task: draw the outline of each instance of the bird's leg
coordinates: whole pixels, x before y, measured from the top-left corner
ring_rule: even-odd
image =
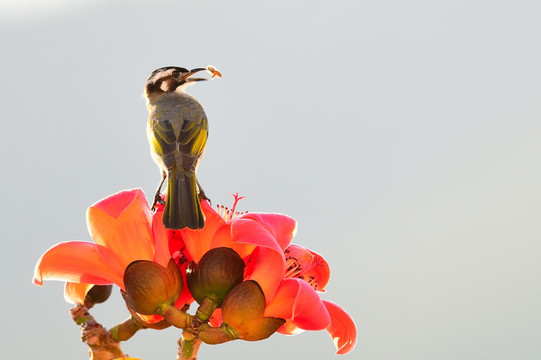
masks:
[[[161,188],[167,176],[166,172],[162,171],[162,179],[160,182],[154,197],[154,200],[152,205],[151,210],[154,211],[156,210],[156,206],[157,204],[161,204],[164,205],[165,203],[161,196]]]
[[[200,199],[203,199],[209,202],[210,205],[211,203],[211,202],[210,198],[207,197],[205,193],[198,180],[196,178],[197,185],[199,189],[199,195]]]

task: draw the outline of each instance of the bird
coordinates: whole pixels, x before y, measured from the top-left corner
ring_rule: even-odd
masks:
[[[200,204],[201,198],[210,201],[205,194],[196,177],[196,172],[206,146],[208,135],[208,120],[202,105],[192,96],[185,92],[188,85],[208,79],[191,76],[201,71],[207,70],[213,74],[212,78],[222,75],[213,67],[189,69],[175,66],[166,66],[154,70],[147,79],[144,90],[144,96],[149,114],[147,125],[147,135],[153,160],[160,168],[162,177],[155,195],[152,209],[155,210],[158,203],[164,204],[161,195],[161,190],[163,183],[167,178],[167,189],[163,217],[163,223],[166,228],[173,229],[200,229],[204,227],[205,217]]]

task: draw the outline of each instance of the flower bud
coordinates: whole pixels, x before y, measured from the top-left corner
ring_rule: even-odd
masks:
[[[243,281],[245,263],[233,249],[223,247],[212,249],[205,253],[198,263],[191,262],[188,267],[186,272],[187,284],[194,299],[201,305],[206,298],[212,298],[216,306],[220,305],[225,297],[235,286]]]
[[[112,291],[112,285],[94,285],[88,292],[85,297],[85,303],[94,304],[102,303],[106,301],[110,296]]]
[[[227,295],[222,304],[222,317],[227,326],[235,332],[238,338],[250,341],[255,341],[265,339],[271,335],[283,325],[285,320],[280,318],[264,317],[265,305],[265,296],[259,285],[254,280],[249,280],[238,285]]]
[[[182,291],[183,285],[180,271],[173,259],[170,259],[167,269],[154,262],[145,260],[135,261],[129,264],[124,273],[124,281],[125,291],[121,291],[122,295],[128,306],[137,312],[144,315],[154,315],[160,306],[168,305],[172,305],[179,297]]]

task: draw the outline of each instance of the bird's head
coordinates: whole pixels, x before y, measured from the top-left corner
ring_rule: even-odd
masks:
[[[180,67],[168,66],[166,67],[158,68],[151,73],[146,82],[144,91],[144,95],[147,101],[151,101],[151,99],[160,95],[160,94],[174,92],[184,92],[186,87],[197,81],[208,80],[204,78],[191,77],[196,73],[202,71],[207,70],[207,68],[197,68],[190,70]]]

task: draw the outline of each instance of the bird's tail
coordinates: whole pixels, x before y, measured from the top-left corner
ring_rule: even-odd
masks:
[[[175,229],[181,229],[187,227],[193,229],[200,229],[204,227],[205,218],[200,205],[195,172],[186,170],[181,167],[176,166],[169,171],[167,178],[167,193],[163,218],[163,222],[166,228]]]

